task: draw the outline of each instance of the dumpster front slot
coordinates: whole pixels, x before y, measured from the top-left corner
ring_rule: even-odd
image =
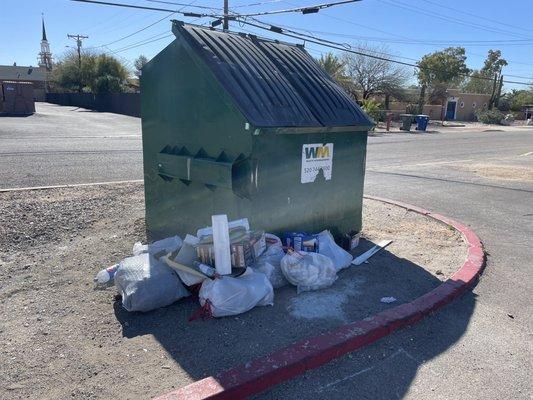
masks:
[[[193,182],[202,183],[211,187],[216,187],[232,189],[238,196],[250,198],[257,188],[257,163],[241,154],[240,156],[233,160],[224,155],[218,159],[211,158],[206,156],[199,157],[186,154],[176,154],[164,152],[157,153],[158,174],[166,180],[179,179],[185,182]]]

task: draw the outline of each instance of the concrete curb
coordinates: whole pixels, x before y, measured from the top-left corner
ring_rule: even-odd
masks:
[[[439,214],[401,202],[372,196],[365,196],[365,198],[399,206],[408,210],[422,214],[439,221],[459,231],[468,245],[466,260],[459,270],[449,279],[433,290],[414,300],[379,313],[363,320],[344,325],[315,337],[300,341],[269,354],[228,370],[157,397],[157,400],[185,399],[189,400],[212,399],[242,399],[254,395],[312,369],[320,366],[347,353],[361,348],[380,339],[396,330],[413,324],[457,298],[476,282],[485,264],[485,256],[480,239],[473,230],[461,223]]]
[[[142,179],[138,180],[113,181],[101,182],[89,183],[71,184],[44,186],[28,187],[12,188],[0,189],[0,193],[16,192],[20,191],[43,190],[56,189],[69,188],[84,187],[108,185],[118,185],[134,183],[142,183],[145,181]]]

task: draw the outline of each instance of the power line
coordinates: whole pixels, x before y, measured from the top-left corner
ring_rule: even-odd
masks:
[[[243,8],[249,7],[258,6],[276,3],[283,2],[283,0],[270,0],[268,1],[259,2],[253,3],[248,3],[250,4],[232,6],[232,9]]]
[[[166,10],[171,12],[170,13],[154,22],[138,30],[120,38],[111,42],[98,46],[94,46],[88,49],[94,49],[104,47],[106,47],[124,40],[137,34],[163,21],[176,14],[181,14],[185,15],[185,13],[181,12],[184,8],[188,6],[192,6],[197,0],[192,1],[192,2],[177,10]],[[130,5],[119,3],[114,3],[106,2],[91,0],[70,0],[73,1],[98,4],[104,5],[121,6],[121,7],[136,8],[146,9],[146,7],[140,6]],[[159,9],[155,11],[160,11]]]
[[[182,6],[186,7],[190,7],[207,10],[220,10],[222,9],[218,7],[214,7],[199,5],[195,5],[183,3],[175,2],[160,0],[144,0],[147,2],[165,4]]]
[[[244,15],[232,15],[231,18],[239,21],[240,23],[255,27],[259,29],[270,31],[283,35],[338,50],[395,63],[420,69],[420,65],[405,62],[361,52],[351,49],[349,45],[344,44],[293,31],[289,34],[286,29],[272,25],[263,23],[270,26],[268,27],[263,26],[249,22],[244,17]],[[160,9],[151,7],[138,6],[129,4],[116,3],[93,0],[70,0],[74,1],[106,5],[127,7],[169,12],[172,14],[178,13],[187,16],[208,17],[220,19],[224,17],[219,15],[200,14],[185,12],[181,12],[178,10]],[[346,3],[346,1],[342,2],[328,3],[312,7],[322,7]],[[467,74],[461,74],[461,76],[468,77],[474,79],[479,79],[492,80],[491,78],[481,77],[473,77]],[[533,84],[524,82],[510,81],[505,82],[510,83],[533,86]],[[154,40],[161,40],[161,38]],[[169,18],[167,16],[163,18]]]
[[[383,3],[407,10],[411,12],[415,12],[424,15],[461,25],[486,31],[494,33],[512,35],[510,36],[520,37],[524,38],[524,35],[501,29],[487,26],[471,22],[448,16],[434,12],[425,11],[425,10],[407,5],[396,0],[394,2],[386,0],[379,0]]]
[[[343,0],[341,1],[333,2],[314,5],[310,6],[298,7],[290,9],[267,11],[238,15],[241,17],[247,17],[267,15],[296,12],[300,12],[304,14],[316,13],[323,9],[332,7],[338,5],[347,4],[362,1],[360,0]]]
[[[355,54],[380,60],[412,67],[419,69],[423,69],[417,64],[409,63],[375,55],[353,50],[351,48],[347,48],[344,44],[335,42],[320,38],[288,30],[272,25],[269,27],[262,26],[248,21],[238,19],[241,23],[255,27],[259,29],[270,31],[282,35],[317,44],[322,46]],[[486,77],[472,76],[468,74],[460,74],[460,76],[474,79],[487,80],[492,81],[492,78]],[[523,84],[521,85],[533,86],[533,83],[510,81],[505,81],[506,83]]]
[[[343,43],[342,46],[346,48],[355,49],[364,51],[368,51],[372,53],[379,54],[390,57],[395,58],[399,58],[408,60],[418,62],[418,59],[415,59],[391,54],[386,52],[373,50],[371,49],[366,49],[359,46],[354,46],[347,43]],[[274,25],[265,21],[261,21],[255,18],[249,18],[259,23],[274,26],[279,26],[283,28],[287,32],[296,34],[300,34],[302,33],[290,29],[303,29],[301,28],[293,27],[285,25],[279,25],[281,24]],[[326,41],[328,40],[317,37],[313,35],[308,35],[306,36],[319,40]],[[311,33],[321,33],[318,31],[310,31],[304,28],[304,31]],[[334,42],[330,42],[334,44],[338,44],[340,43]]]
[[[474,17],[483,20],[505,26],[510,27],[515,29],[519,29],[524,31],[533,32],[533,30],[524,28],[519,26],[509,24],[493,19],[492,19],[471,13],[466,11],[451,7],[443,5],[440,3],[428,0],[420,0],[427,3],[446,9],[456,12]]]

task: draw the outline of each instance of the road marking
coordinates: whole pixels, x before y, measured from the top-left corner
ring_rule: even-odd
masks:
[[[145,181],[141,179],[142,180],[132,180],[116,181],[98,182],[92,183],[70,184],[61,185],[45,186],[28,187],[14,188],[0,189],[0,193],[7,192],[23,191],[36,190],[57,189],[62,188],[70,188],[90,186],[107,185],[119,184],[138,183],[142,183]]]

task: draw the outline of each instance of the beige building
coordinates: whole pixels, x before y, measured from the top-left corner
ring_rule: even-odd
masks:
[[[477,111],[487,109],[491,96],[487,94],[462,93],[457,89],[448,89],[447,91],[448,95],[444,109],[444,114],[445,120],[472,121],[476,120],[475,114]]]

